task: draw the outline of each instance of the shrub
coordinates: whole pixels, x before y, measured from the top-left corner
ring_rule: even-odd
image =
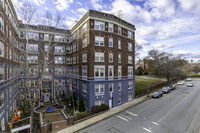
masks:
[[[85,112],[86,109],[85,106],[82,95],[80,98],[79,107],[79,111],[81,112]]]
[[[109,108],[109,106],[105,104],[101,104],[103,105],[97,106],[97,105],[92,107],[91,110],[92,115],[93,114],[98,113],[102,111],[108,110]]]

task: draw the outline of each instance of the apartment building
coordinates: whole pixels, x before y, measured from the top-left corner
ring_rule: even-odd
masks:
[[[26,82],[26,66],[25,64],[26,58],[24,53],[28,52],[27,60],[29,65],[29,86],[32,92],[31,94],[47,102],[56,97],[59,97],[59,95],[67,93],[71,84],[78,101],[81,96],[83,97],[88,110],[92,108],[95,105],[107,104],[112,108],[130,101],[135,98],[134,74],[135,66],[134,62],[135,58],[135,26],[113,15],[92,10],[89,10],[70,30],[60,29],[54,27],[42,25],[26,25],[19,21],[13,6],[11,0],[0,0],[0,127],[0,131],[5,128],[6,124],[9,120],[17,106],[20,105],[22,100],[27,98],[27,90],[25,86]],[[42,89],[38,91],[38,86],[40,75],[44,79],[42,83]],[[48,65],[42,70],[45,61]],[[43,70],[45,71],[43,75],[41,74]],[[28,44],[26,38],[28,38]]]

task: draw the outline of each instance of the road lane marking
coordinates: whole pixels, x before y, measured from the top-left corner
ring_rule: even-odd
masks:
[[[138,116],[138,115],[128,111],[126,111],[127,113],[133,115],[134,116]]]
[[[125,121],[129,121],[121,116],[117,115],[117,117]]]
[[[152,133],[152,131],[144,127],[142,128],[148,132]]]
[[[151,122],[154,123],[152,124],[159,125],[159,124],[155,122]]]
[[[129,119],[130,120],[131,120],[133,119],[129,117],[124,115],[120,114],[121,116]]]
[[[158,124],[160,122],[167,116],[180,104],[184,101],[184,100],[189,94],[183,97],[185,98],[182,99],[172,108],[159,120],[158,119]]]

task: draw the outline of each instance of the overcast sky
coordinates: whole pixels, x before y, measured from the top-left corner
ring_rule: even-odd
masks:
[[[136,41],[143,46],[143,50],[140,53],[139,59],[146,56],[148,51],[152,49],[156,49],[171,52],[175,54],[181,54],[189,60],[192,58],[196,61],[200,59],[200,0],[12,0],[15,6],[22,4],[20,2],[29,1],[35,5],[40,13],[46,12],[47,10],[53,13],[59,12],[65,19],[65,23],[69,28],[75,20],[79,20],[87,11],[88,9],[92,9],[109,13],[114,14],[118,11],[121,10],[125,16],[125,20],[135,25],[136,27]]]

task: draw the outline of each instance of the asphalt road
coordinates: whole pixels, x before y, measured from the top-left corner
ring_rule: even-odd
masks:
[[[176,89],[168,94],[164,94],[162,98],[156,99],[151,99],[130,108],[106,119],[93,125],[78,132],[79,133],[198,133],[200,125],[200,79],[193,79],[194,87],[186,87],[186,85],[181,85],[176,87]]]

